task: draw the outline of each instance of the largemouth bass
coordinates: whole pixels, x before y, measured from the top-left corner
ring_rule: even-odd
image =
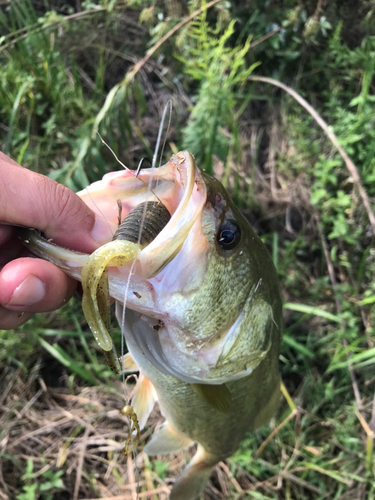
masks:
[[[276,271],[267,250],[218,181],[196,167],[193,156],[185,151],[174,155],[165,166],[140,171],[139,177],[126,170],[110,173],[78,194],[98,214],[104,216],[115,232],[118,228],[119,200],[124,218],[141,203],[154,202],[164,205],[171,217],[152,241],[129,257],[125,266],[114,260],[108,269],[109,294],[117,301],[117,316],[122,327],[129,353],[123,359],[123,370],[140,372],[132,405],[138,417],[140,427],[144,427],[156,400],[166,421],[145,447],[145,452],[151,455],[167,454],[198,443],[197,453],[175,482],[170,495],[171,500],[193,500],[200,494],[216,464],[234,453],[247,432],[268,423],[278,404],[280,381],[278,362],[282,323],[282,304]],[[34,233],[28,231],[22,236],[34,253],[55,263],[76,279],[81,279],[82,267],[87,266],[89,256],[55,246]],[[109,353],[112,345],[93,328],[93,332],[104,350]]]

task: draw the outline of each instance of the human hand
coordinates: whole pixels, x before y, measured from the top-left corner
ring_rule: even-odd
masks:
[[[0,329],[8,329],[15,328],[23,324],[37,312],[51,311],[62,307],[72,296],[76,288],[77,282],[51,263],[40,259],[27,257],[29,253],[17,238],[15,228],[1,223],[32,227],[42,231],[47,238],[52,238],[56,244],[75,250],[91,253],[102,244],[111,239],[110,229],[105,220],[99,217],[71,190],[44,176],[30,171],[21,167],[15,162],[0,152]]]

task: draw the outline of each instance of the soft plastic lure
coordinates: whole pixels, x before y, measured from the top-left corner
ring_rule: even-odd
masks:
[[[108,279],[108,266],[122,267],[134,260],[142,249],[154,240],[170,219],[170,214],[163,204],[159,202],[146,202],[138,205],[124,219],[115,234],[112,241],[100,247],[88,257],[87,261],[82,268],[81,279],[83,290],[82,308],[86,319],[95,339],[105,355],[107,363],[114,372],[118,373],[122,371],[117,353],[110,334],[110,297]]]
[[[85,264],[82,269],[81,277],[83,290],[82,307],[85,317],[94,337],[105,356],[107,363],[114,372],[120,373],[121,369],[115,346],[110,335],[110,299],[108,279],[108,266],[123,266],[135,259],[140,249],[139,245],[129,241],[115,240],[102,246],[92,253]]]

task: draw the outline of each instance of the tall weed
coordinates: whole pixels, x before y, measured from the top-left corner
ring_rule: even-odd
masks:
[[[260,63],[254,63],[248,66],[246,57],[250,49],[250,36],[243,46],[234,44],[234,48],[228,43],[234,33],[235,21],[231,21],[221,36],[219,23],[215,30],[209,27],[205,12],[197,22],[192,23],[191,27],[187,33],[181,55],[176,56],[183,64],[184,72],[192,76],[195,81],[199,82],[199,88],[195,97],[188,123],[183,132],[183,138],[184,146],[194,154],[198,162],[208,173],[213,174],[212,164],[213,155],[217,155],[223,162],[227,160],[231,144],[229,138],[238,136],[237,128],[239,119],[244,108],[239,105],[244,103],[245,96],[241,93],[247,78]]]

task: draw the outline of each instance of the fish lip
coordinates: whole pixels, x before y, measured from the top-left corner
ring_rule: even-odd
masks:
[[[207,191],[205,183],[199,169],[195,165],[194,157],[187,151],[182,151],[172,156],[166,167],[169,167],[174,174],[177,181],[183,190],[183,194],[180,202],[173,213],[170,220],[159,234],[139,255],[139,260],[143,276],[148,279],[157,275],[176,255],[184,244],[187,236],[197,220],[203,209],[207,198]]]

